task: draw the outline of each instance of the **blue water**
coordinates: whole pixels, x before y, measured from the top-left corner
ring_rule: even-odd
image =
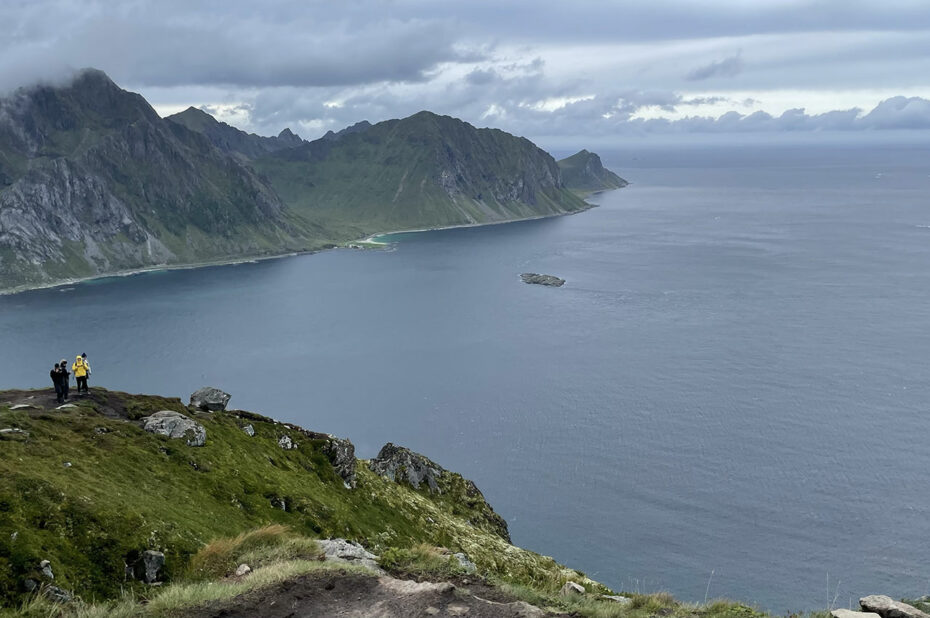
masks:
[[[92,383],[123,390],[182,396],[207,383],[233,393],[232,405],[352,438],[364,458],[388,441],[408,446],[473,479],[510,524],[514,543],[555,557],[619,589],[670,592],[689,601],[725,595],[778,611],[846,606],[864,593],[919,596],[930,589],[930,371],[930,158],[926,149],[720,149],[601,153],[635,184],[597,198],[600,207],[575,216],[496,226],[394,236],[391,251],[339,251],[236,266],[152,273],[0,298],[0,387],[43,386],[51,363],[86,351],[95,367]],[[517,276],[528,270],[567,278],[561,289],[524,285]]]

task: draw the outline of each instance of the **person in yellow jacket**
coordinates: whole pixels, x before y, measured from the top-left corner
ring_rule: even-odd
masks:
[[[75,377],[77,385],[78,395],[82,392],[86,393],[88,392],[87,379],[87,367],[82,356],[77,356],[72,368],[73,373]]]

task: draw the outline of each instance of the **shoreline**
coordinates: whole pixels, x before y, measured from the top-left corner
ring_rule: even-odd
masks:
[[[372,234],[364,238],[340,242],[332,247],[294,251],[271,255],[244,256],[240,257],[192,263],[155,265],[57,281],[45,283],[23,285],[0,290],[0,296],[10,296],[31,291],[46,290],[70,286],[108,278],[127,277],[154,272],[196,269],[217,266],[228,266],[314,254],[338,249],[351,248],[353,243],[365,243],[387,247],[390,243],[384,243],[373,240],[378,237],[406,233],[415,233],[490,226],[576,215],[599,206],[586,201],[587,207],[576,211],[497,221],[389,231]],[[591,197],[604,191],[586,196]]]

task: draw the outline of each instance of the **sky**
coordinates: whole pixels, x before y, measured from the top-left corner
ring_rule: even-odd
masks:
[[[221,2],[185,0],[0,0],[0,91],[62,77],[83,66],[104,69],[121,87],[141,93],[163,116],[195,105],[244,130],[270,136],[288,127],[309,140],[364,119],[373,122],[410,115],[424,109],[458,117],[478,126],[494,126],[550,146],[582,141],[605,143],[619,139],[690,139],[709,136],[854,134],[859,135],[930,135],[930,7],[927,0],[577,0],[557,2],[534,0],[225,0]]]

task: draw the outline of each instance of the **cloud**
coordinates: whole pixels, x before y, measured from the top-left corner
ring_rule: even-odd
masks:
[[[743,69],[743,64],[740,53],[739,53],[694,69],[683,76],[687,81],[700,81],[718,77],[724,77],[731,78],[740,74]]]

